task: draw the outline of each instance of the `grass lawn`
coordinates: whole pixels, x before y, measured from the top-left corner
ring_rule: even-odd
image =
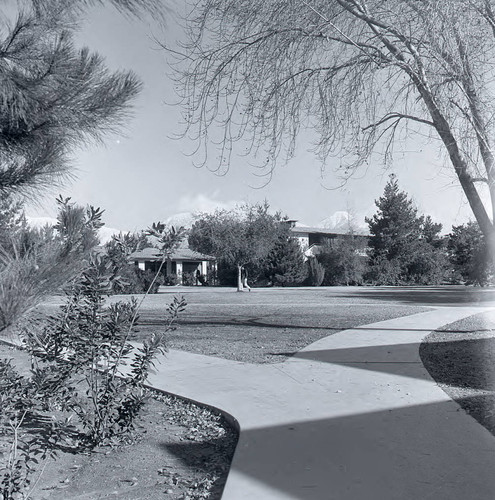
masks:
[[[464,410],[495,435],[495,316],[492,312],[475,315],[447,325],[427,336],[420,349],[421,359],[430,374],[445,392],[461,406]]]
[[[363,289],[345,288],[345,295],[340,288],[312,289],[255,289],[251,292],[238,293],[232,289],[211,289],[199,287],[179,290],[184,296],[188,304],[186,310],[179,319],[177,329],[167,335],[167,347],[176,349],[253,363],[267,363],[280,362],[304,347],[319,339],[342,330],[393,318],[428,311],[426,307],[414,304],[407,304],[386,300],[371,299],[361,293]],[[160,293],[146,298],[141,311],[138,329],[135,340],[140,340],[153,331],[159,331],[165,317],[165,309],[172,297],[172,293]],[[126,299],[125,295],[110,298],[112,301]]]

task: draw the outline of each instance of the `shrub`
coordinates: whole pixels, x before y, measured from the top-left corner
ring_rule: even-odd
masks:
[[[37,396],[37,388],[29,379],[17,373],[10,360],[1,359],[0,366],[0,456],[5,457],[0,463],[0,492],[3,500],[12,500],[23,497],[22,492],[30,485],[32,473],[39,460],[45,458],[49,453],[50,447],[53,443],[52,433],[47,433],[42,437],[33,431],[33,423],[41,414],[40,400]],[[53,425],[50,430],[55,430]]]
[[[397,285],[404,284],[406,281],[401,263],[396,259],[389,259],[381,256],[374,259],[369,266],[368,272],[366,275],[366,279],[374,285]]]
[[[15,230],[11,229],[10,247],[0,247],[0,331],[14,323],[28,310],[41,301],[43,297],[58,290],[81,270],[92,246],[97,242],[97,231],[103,225],[101,221],[102,211],[89,206],[86,210],[70,202],[70,198],[64,199],[58,198],[59,210],[57,227],[58,235],[52,229],[34,230],[23,225]]]
[[[308,284],[311,286],[321,286],[325,276],[325,270],[323,266],[318,262],[317,258],[313,257],[310,257],[307,262],[308,268]]]
[[[36,250],[25,255],[7,257],[0,268],[0,331],[18,321],[22,315],[41,301],[45,296],[58,290],[77,274],[83,264],[81,257],[74,254],[62,255],[61,248],[55,240]]]
[[[317,256],[318,260],[325,270],[324,285],[358,285],[362,284],[366,270],[367,262],[367,258],[360,255],[356,251],[360,249],[358,241],[357,243],[350,234],[347,238],[338,238],[322,246]]]
[[[164,282],[163,284],[167,286],[174,286],[179,284],[179,277],[174,273],[171,274],[164,277]]]
[[[112,440],[132,429],[134,420],[145,401],[143,386],[155,356],[164,349],[162,339],[165,332],[172,328],[177,316],[185,307],[185,300],[176,298],[169,307],[167,324],[160,335],[152,335],[136,352],[128,341],[137,317],[137,303],[134,298],[129,302],[119,302],[103,308],[103,296],[112,289],[112,269],[108,261],[94,256],[89,265],[72,285],[66,304],[61,307],[61,312],[50,320],[41,333],[26,331],[25,335],[26,345],[31,353],[38,360],[37,377],[44,394],[48,394],[67,410],[75,414],[84,430],[84,443],[92,447]],[[131,364],[124,370],[126,360]]]

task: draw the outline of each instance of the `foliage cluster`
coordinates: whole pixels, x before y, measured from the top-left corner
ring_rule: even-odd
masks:
[[[39,229],[31,228],[26,224],[22,207],[13,196],[5,196],[0,203],[4,214],[9,213],[8,217],[0,218],[0,232],[3,236],[0,249],[0,331],[10,325],[48,293],[54,293],[79,272],[93,247],[98,243],[98,230],[103,224],[101,219],[103,213],[100,209],[89,206],[85,209],[71,202],[69,198],[57,198],[59,210],[55,227],[46,227]]]
[[[370,229],[369,251],[370,263],[368,278],[372,283],[386,285],[417,284],[437,284],[442,282],[445,276],[447,260],[442,241],[439,235],[442,226],[433,222],[429,216],[418,216],[417,211],[412,201],[405,192],[400,191],[397,179],[392,175],[385,187],[383,196],[376,201],[377,213],[371,218],[366,219]]]
[[[118,279],[110,262],[95,255],[87,267],[72,284],[67,302],[58,315],[49,319],[48,323],[41,332],[26,331],[25,339],[27,348],[37,359],[36,378],[43,381],[44,392],[66,409],[77,416],[85,432],[85,437],[92,446],[108,441],[132,428],[132,423],[144,401],[143,384],[156,354],[162,351],[163,335],[171,329],[179,313],[184,309],[185,301],[176,297],[168,309],[168,319],[160,335],[152,334],[136,352],[129,340],[138,317],[137,300],[118,302],[104,308],[104,296],[111,292],[113,281]],[[131,363],[127,373],[122,371],[127,360]]]
[[[121,278],[118,282],[113,283],[112,293],[119,294],[138,294],[147,292],[152,293],[157,293],[159,286],[164,283],[164,278],[161,274],[155,278],[155,273],[149,270],[141,270],[133,263],[129,261],[129,257],[132,253],[143,249],[148,246],[148,241],[145,232],[139,233],[121,233],[114,235],[110,241],[105,244],[104,250],[117,272]]]
[[[32,0],[20,0],[18,13],[14,20],[9,20],[7,15],[2,16],[0,35],[2,84],[0,91],[0,194],[31,191],[47,186],[70,170],[70,157],[74,149],[91,141],[99,141],[123,123],[128,114],[131,102],[139,92],[141,84],[133,73],[124,71],[110,72],[100,54],[90,52],[88,48],[77,49],[74,43],[74,33],[81,18],[83,7],[93,2],[48,0],[43,2]],[[141,0],[132,0],[119,3],[136,6]]]
[[[316,257],[310,257],[308,260],[308,284],[311,286],[321,286],[325,277],[325,269],[321,263],[320,263]]]
[[[341,285],[359,285],[363,283],[364,277],[367,267],[366,257],[363,257],[362,253],[364,249],[358,240],[350,234],[344,237],[336,238],[325,242],[320,248],[316,257],[325,270],[325,275],[322,284],[326,286]]]
[[[238,290],[242,290],[241,275],[242,268],[248,269],[251,282],[259,281],[269,284],[296,284],[304,279],[303,257],[301,251],[290,238],[289,227],[279,213],[273,215],[269,213],[269,204],[244,205],[233,210],[219,210],[212,214],[201,214],[193,225],[189,237],[189,245],[194,250],[214,256],[218,259],[218,279],[220,283],[232,285],[237,281]]]
[[[50,453],[49,448],[50,442],[53,446],[53,434],[46,436],[42,439],[33,432],[26,432],[26,426],[34,427],[36,417],[41,413],[42,405],[38,395],[37,387],[27,378],[18,373],[10,360],[0,359],[0,455],[3,459],[0,463],[0,491],[3,500],[10,500],[18,497],[30,485],[33,471],[40,460],[44,459]],[[54,426],[51,421],[48,430],[53,430]]]
[[[484,236],[476,222],[469,222],[462,225],[454,226],[448,240],[448,253],[450,261],[453,267],[454,280],[464,281],[467,284],[474,284],[482,286],[493,283],[493,278],[495,274],[493,262]]]
[[[93,255],[83,270],[71,283],[66,301],[58,314],[49,318],[42,330],[26,328],[23,335],[24,346],[33,357],[31,377],[19,377],[7,361],[0,365],[0,411],[0,434],[10,439],[9,459],[2,471],[2,485],[5,499],[10,500],[28,485],[34,464],[64,439],[72,443],[73,449],[92,448],[101,444],[114,442],[133,429],[133,423],[145,401],[146,393],[144,384],[157,354],[164,351],[164,335],[173,328],[178,315],[184,310],[186,304],[183,298],[176,297],[168,307],[161,334],[153,334],[139,347],[134,347],[129,341],[138,317],[138,304],[135,299],[104,306],[104,297],[110,293],[115,282],[120,280],[111,261],[103,256]],[[52,415],[49,435],[56,435],[56,439],[46,439],[42,442],[32,428],[32,420],[45,420],[47,411]],[[70,417],[60,421],[54,417],[57,412]]]

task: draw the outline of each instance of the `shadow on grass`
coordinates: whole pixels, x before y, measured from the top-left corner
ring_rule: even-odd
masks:
[[[398,302],[407,305],[442,305],[453,306],[458,305],[462,306],[471,303],[487,303],[495,300],[495,290],[491,289],[457,288],[434,287],[422,288],[411,287],[385,288],[376,287],[363,289],[359,296],[367,299],[384,301],[389,302]],[[356,295],[351,293],[338,295],[342,298],[356,299]]]

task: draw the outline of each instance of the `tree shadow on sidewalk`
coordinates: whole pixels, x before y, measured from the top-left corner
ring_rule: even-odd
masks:
[[[334,418],[290,423],[286,425],[272,426],[242,432],[238,447],[238,459],[234,458],[233,469],[290,497],[307,500],[368,498],[372,499],[475,498],[479,500],[493,499],[495,494],[495,447],[494,438],[478,425],[466,427],[464,419],[454,418],[454,414],[462,410],[452,401],[405,407],[381,411],[352,414]],[[195,453],[195,444],[184,443],[171,450],[181,458]]]

